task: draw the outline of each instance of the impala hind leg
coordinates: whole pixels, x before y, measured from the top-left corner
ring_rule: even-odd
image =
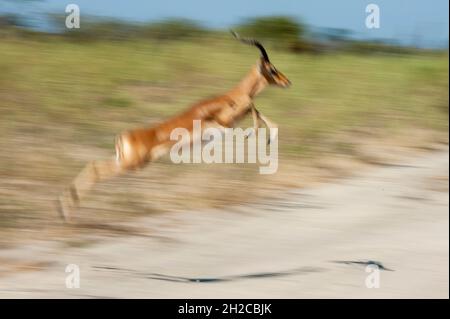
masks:
[[[93,161],[89,162],[73,181],[67,189],[63,191],[62,195],[58,199],[58,209],[61,216],[65,221],[70,221],[70,214],[72,210],[79,206],[81,200],[98,182],[119,175],[128,169],[120,165],[118,161],[114,159],[103,161]]]

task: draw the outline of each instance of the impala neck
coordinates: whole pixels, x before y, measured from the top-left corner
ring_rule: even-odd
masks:
[[[251,98],[251,99],[258,94],[268,85],[267,81],[261,73],[259,69],[259,64],[253,66],[249,73],[244,77],[241,81],[233,90],[234,93],[240,94],[244,94]]]

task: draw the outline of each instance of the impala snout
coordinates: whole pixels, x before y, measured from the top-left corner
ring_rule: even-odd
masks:
[[[278,80],[277,83],[277,85],[283,88],[289,88],[291,86],[291,82],[288,78],[283,75],[283,78]]]
[[[291,84],[290,80],[283,74],[277,70],[272,66],[265,73],[266,78],[270,84],[275,85],[282,88],[288,88]]]

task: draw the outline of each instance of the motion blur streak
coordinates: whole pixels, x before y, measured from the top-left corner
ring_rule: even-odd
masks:
[[[233,27],[240,35],[260,40],[270,57],[270,61],[286,75],[274,77],[290,89],[268,88],[254,100],[258,110],[279,126],[279,163],[276,175],[259,175],[259,164],[173,164],[167,155],[142,170],[130,172],[114,180],[102,181],[82,202],[71,225],[64,224],[58,217],[55,199],[87,162],[96,159],[114,161],[114,136],[131,128],[156,126],[198,101],[218,95],[234,87],[259,59],[256,49],[237,42],[227,30],[209,29],[194,21],[170,20],[141,24],[82,16],[80,28],[50,33],[25,27],[26,17],[0,16],[0,297],[249,297],[448,297],[448,49],[427,49],[349,38],[343,33],[312,37],[312,28],[290,17],[268,17],[251,19]],[[368,289],[365,285],[367,261],[375,261],[391,271],[380,269],[380,288]],[[65,267],[72,264],[79,266],[80,288],[65,288]],[[241,128],[253,127],[251,115],[238,124]],[[56,16],[56,24],[65,22]],[[268,63],[265,72],[273,72]]]

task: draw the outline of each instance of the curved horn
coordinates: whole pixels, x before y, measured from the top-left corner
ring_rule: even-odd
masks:
[[[260,51],[263,58],[268,62],[269,62],[269,58],[267,53],[265,49],[261,43],[259,41],[252,39],[241,38],[237,33],[232,30],[230,30],[234,37],[240,41],[246,44],[253,45],[257,47]]]

